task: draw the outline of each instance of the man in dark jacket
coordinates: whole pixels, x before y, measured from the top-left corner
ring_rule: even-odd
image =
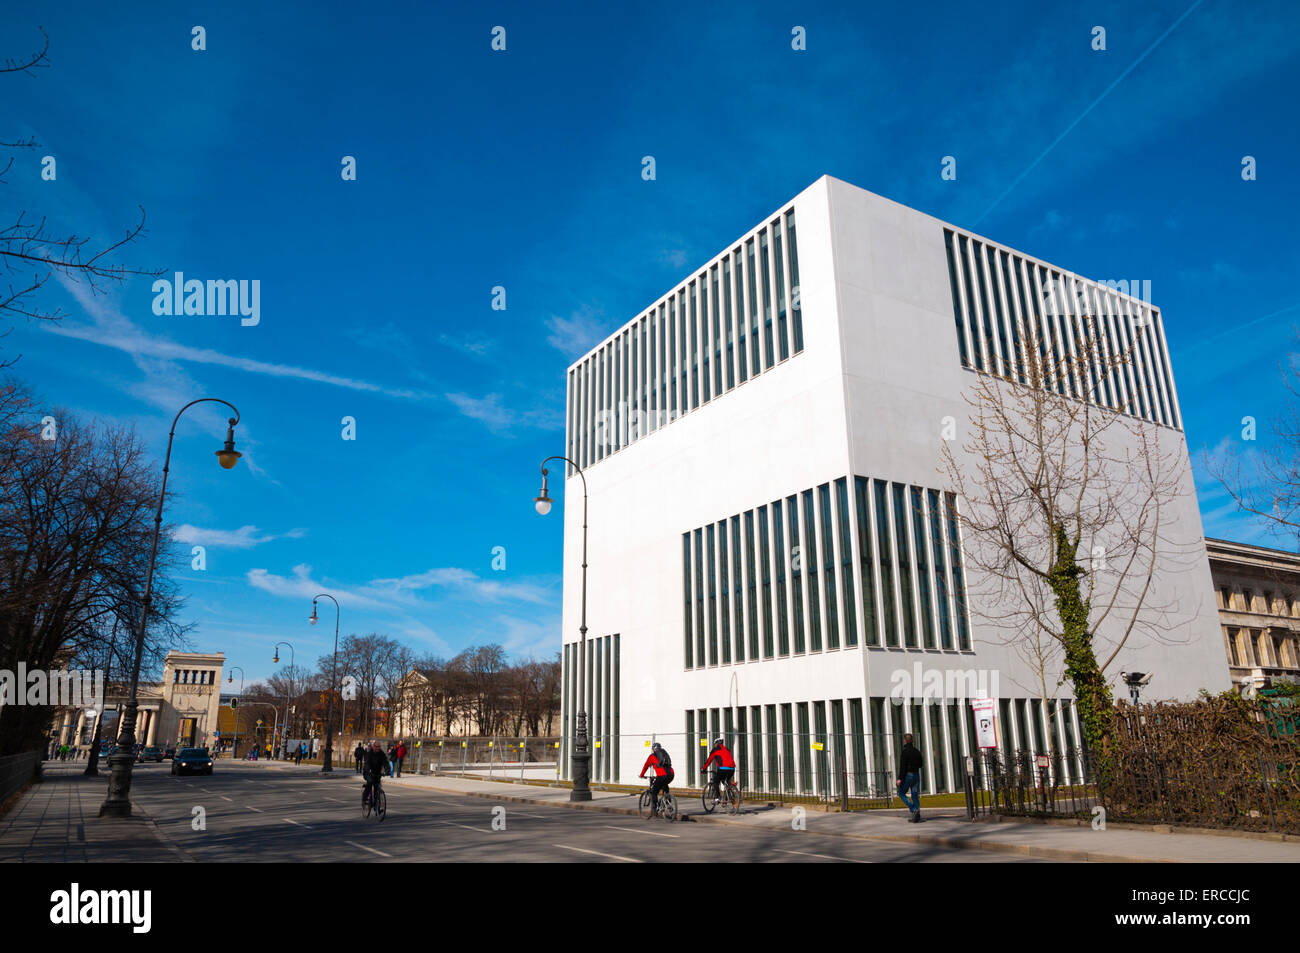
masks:
[[[909,822],[918,822],[922,820],[919,808],[919,796],[921,772],[923,768],[922,755],[913,743],[913,735],[908,733],[904,735],[904,743],[899,756],[898,781],[899,795],[910,811]]]
[[[354,765],[355,773],[361,773],[363,768],[363,764],[366,754],[366,750],[363,744],[359,742],[354,751]]]
[[[364,798],[372,788],[380,785],[382,776],[387,773],[389,762],[378,741],[374,741],[371,748],[366,754],[364,775],[366,784],[362,794]]]

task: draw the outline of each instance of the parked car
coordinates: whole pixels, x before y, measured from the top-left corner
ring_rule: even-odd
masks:
[[[163,751],[160,747],[150,746],[143,749],[138,756],[138,760],[142,762],[153,762],[160,763],[164,760]]]
[[[175,746],[169,746],[164,747],[164,758],[168,760],[174,759],[177,750]]]
[[[176,754],[173,760],[171,772],[175,776],[184,773],[196,772],[209,775],[213,774],[213,760],[207,748],[181,748]]]

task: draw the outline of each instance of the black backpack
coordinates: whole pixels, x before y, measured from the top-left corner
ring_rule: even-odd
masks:
[[[671,770],[672,766],[670,757],[666,749],[660,747],[657,752],[657,758],[659,767],[665,770]]]

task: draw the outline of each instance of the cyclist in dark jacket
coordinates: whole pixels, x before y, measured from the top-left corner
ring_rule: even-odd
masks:
[[[378,741],[374,741],[366,755],[364,775],[366,782],[363,792],[363,799],[374,789],[378,789],[380,785],[382,776],[386,773],[388,764],[387,758]]]

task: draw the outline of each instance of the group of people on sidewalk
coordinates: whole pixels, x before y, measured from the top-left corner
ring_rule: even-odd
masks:
[[[390,744],[386,752],[386,762],[383,767],[385,776],[400,777],[403,762],[410,751],[404,741],[399,740]],[[359,743],[354,750],[354,767],[355,773],[362,774],[366,769],[366,763],[370,751],[364,743]],[[380,743],[375,741],[370,744],[372,749]]]

